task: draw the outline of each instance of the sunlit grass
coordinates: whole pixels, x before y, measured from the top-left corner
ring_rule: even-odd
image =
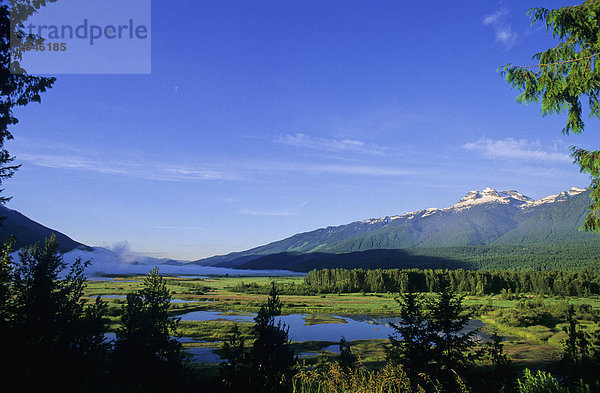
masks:
[[[172,298],[192,301],[191,303],[171,303],[171,313],[175,316],[191,311],[211,310],[231,314],[256,313],[268,295],[233,292],[232,288],[242,282],[266,285],[273,281],[280,283],[302,283],[302,277],[213,277],[204,279],[192,278],[168,278],[167,282]],[[556,361],[566,335],[563,331],[564,323],[549,327],[540,325],[524,327],[513,327],[501,323],[495,310],[515,308],[521,299],[507,300],[496,294],[495,296],[466,296],[464,301],[487,325],[483,330],[488,333],[495,330],[508,339],[505,343],[507,353],[519,364],[541,364]],[[346,294],[281,295],[283,314],[306,314],[305,320],[307,324],[344,323],[344,319],[337,316],[352,315],[393,316],[398,314],[399,308],[395,300],[397,294],[350,293]],[[208,342],[185,343],[185,347],[200,346],[218,348],[228,335],[235,322],[221,319],[210,321],[182,321],[179,326],[179,335]],[[142,288],[143,276],[123,277],[105,281],[89,281],[86,290],[89,302],[99,295],[124,295]],[[352,349],[367,365],[382,365],[385,359],[385,346],[388,340],[358,340],[352,342]],[[321,355],[334,360],[338,355],[332,352],[323,352],[323,348],[336,343],[318,341],[293,343],[296,353],[314,353],[314,357],[306,360],[311,363],[316,362]],[[125,299],[105,298],[109,306],[110,327],[113,331],[119,327],[120,321],[119,315]],[[572,304],[588,304],[595,308],[600,308],[600,297],[586,298],[574,297],[565,299]],[[248,346],[252,343],[252,322],[237,322]],[[548,305],[566,301],[560,297],[544,297],[544,303]],[[589,321],[581,321],[582,329],[592,332],[597,326]],[[422,294],[427,298],[433,298],[436,294]],[[534,300],[536,296],[525,296],[530,300]]]

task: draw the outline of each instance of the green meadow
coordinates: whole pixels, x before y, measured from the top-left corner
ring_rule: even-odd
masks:
[[[563,330],[565,322],[559,318],[552,317],[552,312],[567,304],[582,306],[592,314],[600,311],[600,300],[598,296],[582,297],[536,296],[524,294],[510,300],[500,295],[476,296],[465,296],[464,304],[469,312],[486,324],[480,331],[489,334],[496,332],[504,338],[505,351],[511,358],[515,367],[545,367],[553,365],[559,360],[566,335]],[[172,299],[170,311],[173,317],[194,311],[218,311],[220,315],[246,315],[256,312],[268,296],[262,294],[244,293],[232,290],[241,283],[265,286],[274,281],[278,285],[302,283],[303,277],[231,277],[183,278],[167,277],[167,283]],[[396,301],[397,293],[342,293],[338,294],[281,295],[282,314],[305,314],[304,320],[306,325],[347,323],[342,316],[368,315],[373,316],[396,316],[400,310]],[[252,343],[252,321],[237,322],[217,317],[216,319],[203,321],[181,321],[178,330],[179,335],[197,340],[183,343],[185,348],[213,348],[217,353],[236,322],[247,346]],[[91,302],[98,295],[108,302],[112,330],[118,329],[121,310],[126,301],[123,297],[128,293],[141,288],[143,277],[132,276],[87,282],[86,299]],[[352,340],[352,349],[366,365],[377,366],[384,364],[386,340]],[[305,354],[301,359],[308,363],[324,358],[335,359],[338,355],[334,352],[322,349],[337,342],[326,341],[292,342],[295,352]],[[540,320],[532,319],[531,324],[519,320],[515,323],[511,318],[523,306],[534,307]],[[582,329],[592,332],[598,326],[590,319],[579,319]],[[198,364],[194,367],[210,374],[216,373],[216,364]],[[427,298],[435,295],[423,294]],[[176,299],[186,301],[180,303]]]

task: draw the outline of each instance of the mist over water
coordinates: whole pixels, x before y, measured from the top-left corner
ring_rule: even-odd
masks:
[[[85,261],[90,259],[91,263],[86,270],[86,276],[90,279],[98,279],[106,275],[119,274],[147,274],[149,270],[157,266],[161,275],[179,275],[188,277],[223,276],[296,276],[304,274],[285,270],[248,270],[196,265],[197,264],[176,265],[164,264],[168,259],[159,259],[140,255],[129,250],[126,245],[120,245],[111,249],[98,247],[91,251],[76,249],[63,254],[64,261],[70,264],[79,258]]]

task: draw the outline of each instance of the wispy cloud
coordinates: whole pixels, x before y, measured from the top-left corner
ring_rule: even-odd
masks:
[[[38,166],[52,168],[74,169],[90,171],[109,174],[125,174],[129,171],[122,166],[93,160],[78,156],[41,154],[35,154],[21,153],[16,155],[17,160],[30,162]]]
[[[124,175],[152,180],[167,181],[212,180],[240,180],[239,175],[211,168],[199,166],[195,166],[175,165],[167,163],[144,163],[109,160],[101,161],[79,156],[70,155],[26,153],[20,153],[16,155],[18,161],[25,161],[41,167],[76,170],[116,175]]]
[[[263,216],[274,216],[279,217],[290,216],[294,216],[299,214],[298,212],[286,211],[272,211],[266,210],[246,209],[241,209],[237,212],[244,215]]]
[[[242,159],[227,160],[217,163],[184,163],[156,162],[146,159],[140,159],[135,161],[101,160],[74,155],[27,153],[19,153],[16,160],[42,167],[99,173],[109,175],[126,176],[150,180],[171,182],[184,181],[256,181],[273,175],[300,174],[312,175],[319,174],[328,175],[383,176],[391,177],[417,175],[423,172],[393,166],[364,164],[355,162],[342,164],[324,162],[320,163],[301,161],[277,161]]]
[[[483,20],[483,24],[490,27],[494,30],[496,40],[507,48],[511,48],[515,44],[518,37],[518,33],[512,30],[512,28],[508,20],[509,12],[505,7],[492,14],[485,16]]]
[[[153,225],[152,227],[153,229],[170,230],[201,230],[205,228],[198,226],[188,226],[168,225]]]
[[[544,150],[539,141],[532,142],[524,139],[519,140],[512,138],[507,138],[498,140],[483,138],[475,142],[465,144],[463,147],[468,150],[481,153],[485,158],[494,159],[501,159],[519,161],[539,161],[561,163],[573,162],[568,154],[559,152],[555,150],[553,151]]]
[[[307,164],[309,165],[295,166],[290,166],[286,169],[293,170],[302,171],[310,173],[317,173],[351,175],[385,176],[403,176],[414,175],[417,173],[412,170],[399,169],[395,168],[371,166],[353,165],[339,165],[317,164]]]
[[[156,180],[242,180],[242,177],[237,174],[224,171],[217,169],[210,169],[197,166],[181,166],[159,165]]]
[[[363,141],[350,139],[335,139],[314,137],[300,133],[293,135],[288,134],[275,139],[274,141],[282,144],[304,148],[341,152],[356,152],[369,154],[384,155],[384,148],[372,143],[367,143]]]

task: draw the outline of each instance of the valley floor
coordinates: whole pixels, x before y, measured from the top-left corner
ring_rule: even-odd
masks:
[[[199,278],[169,277],[167,283],[172,296],[171,311],[173,315],[182,317],[179,330],[183,344],[190,351],[195,368],[208,376],[217,375],[217,366],[220,361],[219,348],[228,335],[234,323],[238,324],[243,335],[250,345],[254,314],[268,296],[261,294],[243,293],[232,290],[241,283],[255,283],[262,286],[274,280],[279,284],[302,283],[303,277],[221,277]],[[280,295],[283,305],[282,314],[302,319],[301,325],[328,328],[353,323],[373,323],[369,334],[378,333],[371,337],[354,337],[350,339],[353,352],[357,354],[367,366],[378,366],[384,363],[389,328],[377,321],[383,317],[392,318],[397,315],[399,308],[395,300],[397,293],[353,293],[346,294]],[[511,358],[515,367],[551,368],[560,358],[562,343],[566,336],[562,329],[565,324],[560,321],[549,321],[529,326],[512,326],[507,323],[503,311],[515,309],[520,301],[541,302],[549,307],[567,302],[571,304],[586,304],[595,310],[600,310],[600,301],[599,297],[577,298],[521,296],[517,299],[510,300],[497,296],[466,296],[464,302],[475,318],[485,324],[480,330],[484,338],[496,331],[504,340],[505,351]],[[85,294],[91,302],[97,296],[102,296],[109,304],[113,330],[118,329],[121,306],[126,302],[124,295],[141,287],[143,277],[115,277],[102,281],[89,281]],[[292,345],[297,356],[308,363],[318,361],[320,357],[335,359],[338,355],[337,343],[340,337],[329,335],[319,336],[319,330],[314,330],[310,340],[295,340]],[[594,329],[592,322],[582,320],[583,328]],[[291,327],[290,338],[295,337]]]

